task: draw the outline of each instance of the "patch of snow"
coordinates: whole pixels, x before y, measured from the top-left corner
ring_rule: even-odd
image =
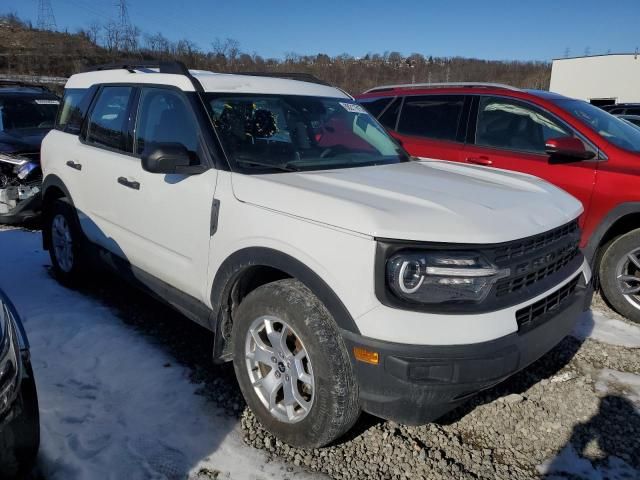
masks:
[[[608,369],[602,369],[599,374],[595,386],[596,390],[603,393],[607,393],[612,391],[617,393],[621,393],[637,406],[636,407],[640,412],[640,375]]]
[[[614,456],[610,456],[603,465],[594,466],[588,459],[580,457],[572,445],[566,445],[559,453],[556,457],[546,461],[537,467],[538,473],[544,476],[545,480],[556,480],[565,479],[569,476],[586,480],[625,480],[636,478],[637,471],[623,460]]]
[[[616,319],[608,317],[603,311],[592,310],[582,315],[572,333],[572,336],[582,340],[589,338],[608,344],[632,348],[640,348],[640,326],[635,325]]]
[[[16,230],[0,231],[0,286],[12,299],[20,313],[29,338],[40,404],[42,437],[39,461],[45,477],[52,480],[155,479],[173,479],[195,478],[200,468],[223,472],[219,478],[247,479],[288,478],[326,478],[308,474],[298,469],[288,473],[286,463],[267,462],[264,454],[244,444],[238,422],[196,393],[198,386],[189,382],[187,368],[178,367],[164,368],[172,359],[142,335],[124,325],[109,308],[90,298],[61,286],[47,273],[48,257],[41,249],[40,234]]]

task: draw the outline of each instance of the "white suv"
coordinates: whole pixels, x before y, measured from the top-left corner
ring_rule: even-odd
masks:
[[[44,238],[57,277],[66,284],[76,282],[98,258],[215,334],[213,357],[216,361],[232,360],[246,402],[265,427],[289,444],[306,447],[323,446],[350,429],[361,410],[403,423],[417,424],[436,419],[480,390],[491,387],[536,360],[565,337],[591,299],[590,272],[578,247],[580,203],[554,186],[528,175],[424,159],[411,159],[349,95],[328,85],[272,77],[189,71],[180,63],[156,66],[116,65],[70,77],[55,127],[42,146]]]

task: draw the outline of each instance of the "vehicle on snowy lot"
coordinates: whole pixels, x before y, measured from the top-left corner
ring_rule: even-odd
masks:
[[[59,102],[58,96],[44,87],[16,82],[0,81],[0,223],[18,223],[35,217],[39,214],[41,201],[40,193],[42,176],[39,160],[40,156],[40,146],[43,138],[53,127]]]
[[[17,312],[7,296],[0,289],[0,479],[23,479],[29,470],[33,468],[38,451],[40,438],[38,400],[30,358],[28,341]]]
[[[537,176],[562,188],[582,202],[585,211],[580,220],[582,232],[581,246],[596,275],[596,284],[607,301],[614,309],[632,321],[640,322],[640,179],[640,130],[595,106],[583,101],[544,91],[520,89],[506,85],[481,83],[447,83],[394,85],[374,88],[357,97],[360,103],[370,110],[411,155],[516,171]],[[609,110],[616,113],[633,112],[632,105],[623,104]]]
[[[323,446],[350,429],[362,409],[384,418],[417,425],[438,418],[480,390],[495,385],[543,355],[567,334],[590,301],[590,269],[578,247],[580,202],[559,189],[534,177],[436,161],[414,161],[352,97],[331,86],[282,78],[189,71],[180,63],[157,66],[115,65],[72,76],[67,83],[56,127],[42,142],[44,239],[57,278],[67,284],[79,281],[97,258],[214,332],[214,361],[231,360],[247,403],[265,427],[287,443],[304,447]]]

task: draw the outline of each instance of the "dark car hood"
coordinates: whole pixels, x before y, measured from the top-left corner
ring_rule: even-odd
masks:
[[[39,157],[41,143],[46,134],[51,130],[48,128],[34,128],[32,129],[25,129],[6,131],[0,132],[0,152],[18,154],[35,154],[34,156]]]

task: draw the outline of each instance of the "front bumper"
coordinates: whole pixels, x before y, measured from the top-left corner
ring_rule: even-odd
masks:
[[[20,202],[9,212],[4,214],[0,214],[0,224],[18,224],[36,218],[40,215],[42,203],[42,198],[41,193],[39,193],[30,198]]]
[[[489,341],[464,345],[410,345],[376,340],[344,331],[345,341],[350,352],[357,346],[379,353],[379,364],[373,365],[352,359],[359,385],[361,406],[364,410],[376,416],[406,424],[421,424],[437,419],[463,402],[475,393],[493,386],[527,366],[545,354],[571,332],[579,315],[589,307],[593,290],[581,274],[571,294],[558,300],[558,304],[536,318],[534,322],[524,323],[517,332]]]

